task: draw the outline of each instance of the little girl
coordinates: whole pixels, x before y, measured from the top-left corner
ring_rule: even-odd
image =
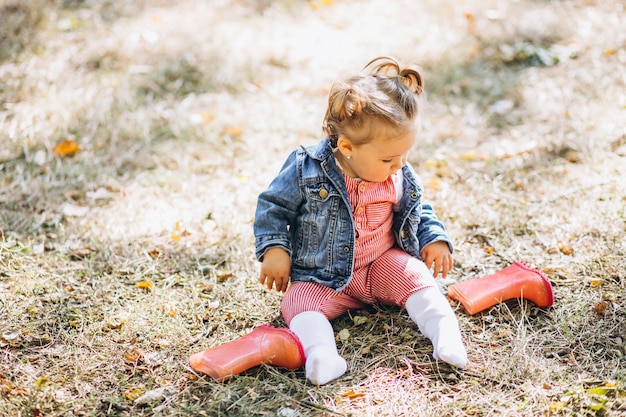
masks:
[[[358,309],[375,302],[404,307],[419,329],[433,344],[433,357],[461,368],[467,365],[467,356],[454,312],[437,287],[434,279],[440,272],[444,278],[453,266],[452,247],[443,225],[435,215],[432,207],[422,201],[423,188],[414,170],[407,162],[408,153],[415,146],[418,133],[418,112],[423,83],[420,73],[413,67],[404,68],[393,58],[379,57],[367,64],[364,72],[332,86],[323,126],[326,137],[317,145],[296,150],[288,157],[279,174],[259,197],[254,226],[256,254],[261,262],[260,282],[270,288],[285,292],[281,307],[284,318],[290,329],[300,340],[304,351],[306,376],[314,384],[325,384],[343,375],[347,368],[346,362],[338,353],[330,321],[352,309]]]

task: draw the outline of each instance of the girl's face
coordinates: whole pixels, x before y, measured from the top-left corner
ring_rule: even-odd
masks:
[[[342,157],[341,163],[344,170],[349,176],[372,182],[385,182],[389,176],[393,174],[406,163],[409,151],[413,146],[415,142],[418,129],[414,127],[406,133],[396,137],[390,138],[377,138],[367,143],[359,145],[353,144],[348,138],[340,137],[338,141],[338,148]]]

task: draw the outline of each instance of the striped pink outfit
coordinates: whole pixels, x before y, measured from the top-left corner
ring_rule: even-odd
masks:
[[[395,246],[395,239],[392,231],[393,215],[393,206],[397,199],[397,190],[392,177],[381,183],[368,182],[352,178],[344,174],[356,230],[355,259],[352,279],[346,288],[338,292],[321,284],[313,282],[293,282],[287,290],[282,302],[282,313],[288,325],[297,314],[307,311],[317,311],[323,313],[329,320],[338,317],[349,310],[362,308],[366,305],[378,302],[389,305],[403,306],[410,295],[422,289],[436,285],[434,279],[423,262],[411,256]]]

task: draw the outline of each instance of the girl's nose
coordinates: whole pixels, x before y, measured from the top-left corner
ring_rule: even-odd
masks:
[[[393,164],[392,168],[393,172],[395,172],[404,166],[407,160],[407,158],[406,156],[402,156],[399,161]]]

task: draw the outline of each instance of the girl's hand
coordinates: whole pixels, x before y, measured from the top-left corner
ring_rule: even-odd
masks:
[[[447,274],[453,267],[453,258],[447,243],[443,241],[437,241],[427,245],[421,252],[421,256],[428,269],[433,269],[433,276],[436,278],[440,271],[443,278],[446,278]]]
[[[279,247],[275,247],[267,250],[263,257],[263,259],[260,272],[259,281],[262,285],[266,285],[269,290],[274,286],[277,291],[285,292],[289,283],[290,277],[291,260],[289,254],[283,249]]]

